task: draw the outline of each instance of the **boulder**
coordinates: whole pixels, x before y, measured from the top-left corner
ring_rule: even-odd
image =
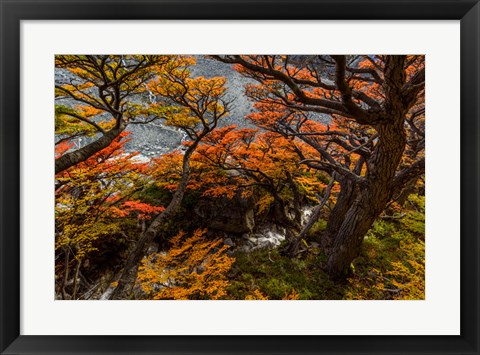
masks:
[[[254,201],[250,198],[245,199],[241,195],[241,193],[237,193],[235,197],[231,199],[226,198],[204,199],[200,200],[195,207],[194,212],[205,221],[205,225],[209,228],[230,233],[241,234],[245,233],[250,234],[253,230],[255,226],[254,213]]]
[[[231,238],[227,238],[224,240],[224,244],[228,246],[235,246],[235,244]]]

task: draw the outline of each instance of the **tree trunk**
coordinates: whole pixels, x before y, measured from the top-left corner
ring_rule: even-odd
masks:
[[[347,183],[347,189],[332,211],[329,221],[333,225],[327,227],[326,235],[328,239],[324,241],[328,258],[327,263],[327,271],[332,278],[341,278],[347,276],[352,261],[358,256],[363,239],[375,220],[384,209],[391,198],[393,193],[393,183],[396,171],[401,159],[406,143],[406,136],[403,126],[403,116],[391,117],[387,123],[381,124],[376,127],[379,134],[379,141],[372,155],[367,163],[366,186],[353,186],[353,190]]]
[[[318,220],[320,216],[322,210],[328,201],[330,194],[332,188],[335,181],[335,174],[334,174],[325,190],[324,195],[322,199],[319,204],[314,209],[312,214],[307,222],[298,235],[291,238],[287,243],[285,250],[285,254],[291,257],[298,255],[301,240],[305,238],[310,230],[313,226]]]
[[[134,249],[130,254],[128,258],[122,274],[115,289],[111,294],[110,299],[115,299],[120,300],[129,298],[132,292],[137,277],[139,265],[146,253],[149,246],[160,231],[165,222],[176,213],[182,201],[190,176],[190,159],[193,152],[198,144],[198,142],[194,142],[187,150],[183,158],[182,177],[178,187],[174,194],[172,199],[166,209],[155,218],[137,242]]]
[[[410,180],[397,196],[393,196],[396,203],[401,206],[404,206],[408,198],[415,190],[415,188],[418,178],[417,178]]]
[[[371,155],[366,162],[367,166],[367,172],[360,186],[356,183],[345,181],[342,186],[342,190],[346,188],[345,192],[340,193],[338,202],[331,214],[323,242],[327,258],[327,271],[332,278],[336,279],[345,277],[348,273],[352,261],[358,256],[363,239],[375,220],[385,208],[393,194],[395,175],[403,154],[406,144],[406,134],[404,126],[405,117],[413,101],[405,98],[403,90],[406,79],[406,74],[404,68],[405,56],[388,56],[385,63],[384,78],[385,100],[383,110],[383,116],[374,126],[378,134],[378,141]]]
[[[107,148],[113,141],[116,138],[123,132],[126,126],[122,124],[118,127],[113,128],[98,139],[91,143],[79,149],[65,154],[55,160],[55,175],[86,160],[101,150]]]
[[[294,228],[295,226],[295,221],[290,218],[287,213],[287,208],[285,203],[283,199],[278,199],[276,198],[273,204],[272,208],[273,218],[276,223],[286,228]]]
[[[339,178],[340,187],[340,191],[337,196],[337,200],[328,218],[326,229],[321,237],[320,244],[322,249],[327,255],[332,247],[336,236],[345,218],[345,216],[355,199],[356,193],[358,193],[358,187],[352,182],[344,178]]]
[[[293,178],[289,172],[286,172],[289,183],[290,189],[292,190],[293,196],[293,209],[295,225],[296,224],[300,226],[302,221],[301,222],[302,217],[301,210],[301,205],[302,195],[299,190],[297,185],[293,179]]]

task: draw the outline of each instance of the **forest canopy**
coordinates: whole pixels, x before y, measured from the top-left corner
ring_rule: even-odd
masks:
[[[206,300],[401,299],[425,299],[425,56],[419,55],[60,55],[55,57],[55,298],[66,300],[113,299],[167,300],[172,299]]]

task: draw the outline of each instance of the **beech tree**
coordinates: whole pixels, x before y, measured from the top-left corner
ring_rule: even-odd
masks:
[[[286,227],[290,230],[300,230],[301,220],[301,209],[307,199],[317,200],[316,192],[324,185],[321,174],[309,174],[310,168],[298,164],[298,157],[289,140],[282,136],[268,131],[264,132],[247,128],[237,129],[234,125],[217,130],[204,141],[197,151],[198,159],[206,164],[216,167],[221,171],[231,174],[231,185],[244,189],[252,187],[257,187],[268,193],[259,196],[257,203],[258,213],[270,210],[271,217],[278,224]],[[215,195],[226,194],[227,192],[222,185],[215,183],[213,188],[207,191],[214,195],[214,189],[219,190]],[[308,150],[312,151],[307,145],[300,143],[306,154]],[[202,183],[206,184],[210,180],[200,176]],[[220,175],[218,169],[215,174]]]
[[[91,288],[91,284],[79,284],[79,278],[83,263],[92,258],[97,251],[100,244],[105,241],[116,241],[127,238],[129,233],[126,218],[130,217],[133,221],[147,220],[165,209],[161,206],[155,206],[136,200],[135,194],[153,182],[148,176],[148,164],[134,160],[138,153],[125,154],[124,145],[128,140],[128,132],[122,132],[108,147],[101,150],[83,162],[71,167],[56,175],[57,187],[55,194],[55,244],[56,258],[57,292],[65,299],[78,299],[81,286]],[[71,146],[65,142],[58,145],[56,151],[57,158],[62,156]],[[67,291],[68,284],[72,285]]]
[[[424,109],[423,101],[425,73],[424,56],[416,55],[353,56],[339,55],[331,56],[228,55],[214,57],[223,62],[235,64],[235,68],[244,75],[256,80],[259,84],[248,87],[247,94],[255,103],[256,111],[248,117],[258,126],[290,139],[297,154],[299,163],[326,173],[338,182],[340,190],[336,198],[336,203],[329,216],[326,230],[321,237],[321,246],[327,256],[326,269],[332,278],[344,277],[348,272],[352,261],[359,253],[361,244],[366,233],[391,200],[396,198],[408,186],[424,173],[424,133],[423,129]],[[315,157],[308,156],[297,143],[301,141],[317,151]]]
[[[68,141],[79,137],[87,136],[94,137],[93,141],[77,149],[70,150],[55,160],[55,172],[59,173],[72,166],[84,161],[99,151],[107,147],[124,131],[128,124],[149,122],[157,117],[152,115],[142,116],[145,112],[139,104],[132,100],[135,96],[145,92],[146,88],[145,84],[155,76],[162,72],[164,67],[182,65],[175,56],[141,55],[59,55],[55,57],[55,68],[68,71],[68,83],[59,84],[55,86],[55,95],[57,102],[55,110],[55,118],[56,133],[60,138],[58,142]],[[97,117],[104,115],[103,122]],[[144,119],[139,121],[141,115]]]
[[[148,87],[153,95],[163,98],[164,102],[160,102],[151,106],[148,111],[155,114],[156,110],[161,110],[166,125],[170,125],[178,128],[184,132],[187,138],[181,164],[181,178],[178,184],[170,202],[162,212],[154,218],[139,238],[128,258],[117,285],[111,295],[111,299],[128,299],[133,289],[138,272],[138,268],[149,246],[158,235],[164,225],[177,211],[180,206],[190,178],[191,170],[190,163],[191,157],[202,140],[216,128],[219,120],[228,114],[230,103],[225,97],[225,79],[220,77],[209,78],[199,77],[191,78],[188,66],[195,63],[194,58],[182,57],[182,66],[165,66],[164,71],[148,83]],[[166,112],[164,108],[166,103],[172,105],[172,109]]]

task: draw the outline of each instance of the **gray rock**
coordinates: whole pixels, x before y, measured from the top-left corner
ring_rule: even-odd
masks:
[[[228,238],[224,240],[224,244],[230,246],[234,246],[235,244],[231,238]]]
[[[253,126],[244,117],[253,111],[253,105],[244,94],[246,84],[254,82],[254,81],[241,75],[233,69],[231,64],[223,63],[200,55],[196,56],[197,64],[191,68],[192,76],[203,76],[209,78],[219,76],[226,77],[227,81],[226,86],[226,93],[227,99],[234,101],[230,114],[221,120],[218,126],[222,127],[234,124],[240,127],[248,127]],[[165,126],[161,119],[147,124],[134,124],[127,127],[126,131],[131,133],[129,137],[130,141],[125,144],[125,148],[126,152],[141,152],[144,156],[153,157],[162,155],[182,147],[182,142],[185,138],[184,133],[170,126]],[[64,69],[59,68],[55,68],[55,84],[62,85],[77,81],[76,76]],[[75,149],[82,147],[98,138],[99,137],[89,137],[75,140]],[[139,104],[148,104],[151,100],[147,94],[135,96],[131,100]],[[74,100],[68,98],[64,99],[56,99],[56,104],[72,107],[78,104]],[[109,115],[98,115],[98,121],[109,119]]]
[[[206,199],[200,200],[194,208],[194,212],[205,221],[207,226],[212,229],[236,234],[245,233],[250,234],[253,230],[255,226],[254,213],[254,202],[250,199],[245,199],[241,197],[241,191],[232,199],[224,198]]]

